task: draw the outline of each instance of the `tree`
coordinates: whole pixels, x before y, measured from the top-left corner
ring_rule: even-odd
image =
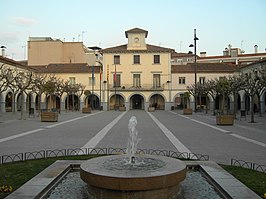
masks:
[[[38,106],[39,104],[38,111],[38,115],[40,115],[41,107],[41,98],[42,94],[44,91],[44,86],[46,83],[47,79],[47,75],[43,74],[35,73],[33,76],[33,81],[31,86],[31,90],[37,94],[38,94],[39,98],[38,96]]]
[[[3,66],[6,64],[2,64],[0,67],[0,97],[2,93],[7,90],[8,86],[8,83],[5,75],[6,73],[5,74],[6,67]],[[0,108],[0,113],[1,111],[1,106]]]
[[[11,87],[18,92],[20,92],[21,96],[21,119],[24,119],[23,115],[24,115],[25,104],[24,103],[24,93],[27,94],[25,90],[29,89],[33,81],[33,73],[32,71],[28,71],[20,70],[16,68],[17,69],[10,70],[12,69],[9,69],[7,79],[8,82]]]
[[[217,96],[216,81],[214,80],[209,80],[204,84],[207,94],[209,94],[211,96],[213,101],[215,101],[215,97]],[[213,107],[213,115],[215,115],[215,110]]]
[[[258,70],[252,69],[254,70],[252,70],[244,75],[242,73],[242,75],[244,78],[244,90],[247,96],[248,95],[250,97],[251,103],[251,109],[250,107],[251,115],[251,123],[255,123],[254,116],[254,97],[257,93],[258,95],[258,91],[262,91],[263,88],[264,90],[264,84],[262,77],[261,79]]]
[[[183,94],[184,104],[184,108],[187,109],[187,108],[190,109],[190,103],[189,99],[190,95],[190,92],[186,92]]]
[[[234,98],[234,114],[236,118],[237,106],[237,96],[239,91],[243,90],[244,85],[244,81],[243,81],[244,79],[242,75],[241,74],[239,75],[235,75],[231,76],[228,78],[229,84],[233,94]]]
[[[43,90],[46,96],[46,100],[49,95],[49,104],[51,105],[51,109],[54,108],[52,102],[52,96],[56,94],[57,82],[60,80],[54,75],[50,75],[47,80],[43,86]]]
[[[230,86],[230,83],[227,77],[222,77],[218,79],[215,79],[215,86],[216,92],[217,94],[222,96],[222,99],[220,108],[221,114],[225,114],[225,104],[227,104],[227,100],[229,95],[231,94],[232,90]],[[228,114],[228,109],[226,111]]]

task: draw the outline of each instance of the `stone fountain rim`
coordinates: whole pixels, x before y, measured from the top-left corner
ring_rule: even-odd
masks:
[[[180,160],[163,156],[147,155],[136,155],[136,157],[142,157],[153,158],[161,160],[165,162],[165,166],[159,169],[148,171],[140,171],[142,172],[134,171],[129,171],[125,172],[108,170],[98,166],[110,158],[124,158],[128,155],[119,155],[105,156],[88,160],[80,165],[80,173],[81,179],[89,185],[100,188],[124,191],[138,191],[145,190],[162,189],[167,187],[171,187],[177,185],[186,178],[186,164]]]

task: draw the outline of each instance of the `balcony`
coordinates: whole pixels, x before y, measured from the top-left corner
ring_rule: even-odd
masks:
[[[160,85],[146,84],[142,84],[138,86],[131,84],[122,84],[119,86],[118,86],[115,88],[113,84],[109,84],[109,90],[112,91],[121,91],[119,92],[124,91],[163,91],[165,89],[164,86],[165,85],[161,85],[159,86]]]

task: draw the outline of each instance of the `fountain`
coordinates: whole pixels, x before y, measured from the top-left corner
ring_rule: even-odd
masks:
[[[142,155],[136,153],[138,144],[140,140],[138,137],[138,132],[136,128],[137,120],[135,116],[131,116],[128,126],[129,130],[129,137],[126,155],[117,155],[100,157],[88,160],[80,165],[80,176],[82,180],[88,184],[88,191],[93,198],[100,199],[145,199],[149,198],[156,199],[168,199],[177,198],[180,193],[180,182],[184,180],[186,176],[186,166],[182,161],[164,156]]]

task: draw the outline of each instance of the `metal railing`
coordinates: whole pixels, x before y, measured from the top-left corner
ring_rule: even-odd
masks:
[[[164,88],[164,84],[160,85],[148,84],[142,84],[138,85],[130,84],[122,84],[118,86],[115,86],[111,84],[109,84],[109,90],[112,91],[114,90],[119,91],[162,91],[167,88]]]
[[[125,154],[126,152],[126,148],[114,148],[110,147],[108,148],[73,148],[63,149],[45,150],[29,152],[13,154],[5,155],[0,156],[0,164],[12,163],[15,162],[31,160],[50,158],[57,157],[73,156],[88,155],[106,155]],[[193,160],[208,161],[210,156],[206,155],[198,154],[183,152],[183,153],[176,151],[169,150],[151,149],[138,149],[136,154],[143,154],[158,155],[171,157],[180,159],[189,160]]]
[[[251,162],[247,162],[243,160],[241,160],[231,159],[231,166],[238,166],[240,167],[249,169],[261,172],[266,173],[266,165],[260,165],[256,163]]]

